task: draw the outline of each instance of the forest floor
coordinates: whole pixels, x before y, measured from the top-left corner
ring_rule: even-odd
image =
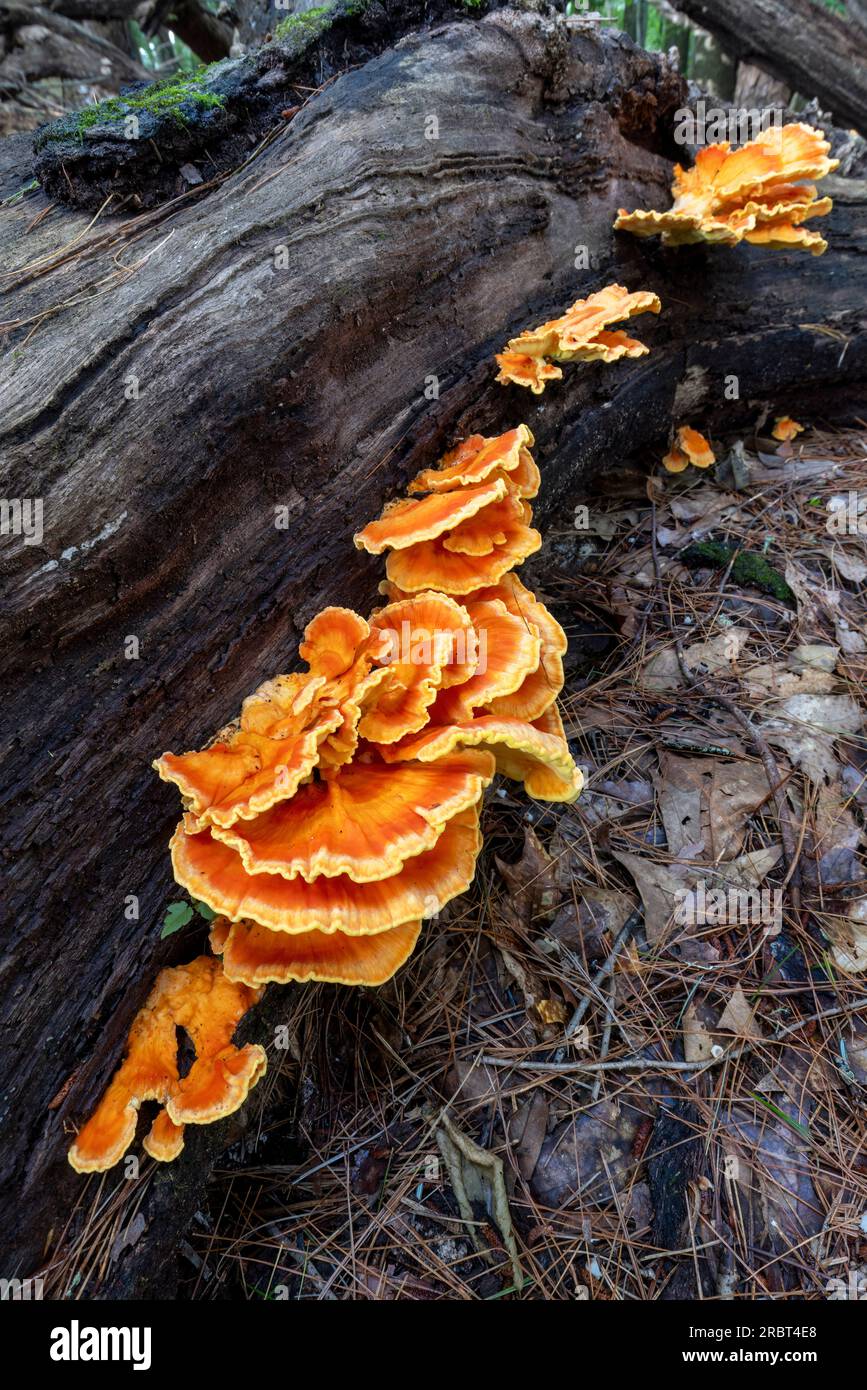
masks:
[[[809,429],[795,445],[776,445],[761,422],[756,438],[722,441],[715,470],[670,475],[618,468],[578,503],[574,527],[554,535],[525,577],[552,606],[571,638],[563,716],[588,787],[574,807],[533,805],[504,785],[490,792],[484,815],[486,843],[475,887],[429,926],[412,961],[387,987],[370,993],[318,986],[286,992],[284,1048],[252,1099],[247,1137],[225,1155],[181,1251],[183,1297],[199,1299],[532,1299],[849,1298],[867,1295],[867,901],[864,896],[867,795],[867,433]],[[90,1190],[91,1217],[74,1250],[53,1271],[58,1293],[81,1297],[113,1253],[125,1199],[100,1200]]]

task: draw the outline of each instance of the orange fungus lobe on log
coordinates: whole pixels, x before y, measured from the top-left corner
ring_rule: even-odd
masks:
[[[690,169],[676,165],[672,191],[674,202],[666,212],[620,210],[614,228],[641,237],[660,235],[664,246],[703,242],[731,246],[744,242],[774,249],[802,249],[821,256],[828,247],[821,234],[804,226],[808,220],[827,215],[833,205],[830,197],[818,198],[814,182],[837,169],[838,161],[829,157],[830,145],[821,132],[805,124],[795,123],[780,127],[772,127],[734,152],[728,141],[700,148]]]
[[[625,358],[636,358],[648,354],[648,347],[622,330],[611,330],[610,325],[646,312],[659,313],[661,306],[658,297],[650,291],[631,292],[621,285],[613,284],[574,302],[564,314],[510,340],[505,350],[495,357],[500,370],[496,380],[503,385],[512,384],[527,387],[535,394],[542,394],[547,382],[562,378],[562,370],[554,364],[573,361],[610,363]]]
[[[355,546],[386,558],[385,603],[368,618],[340,606],[325,609],[309,623],[298,651],[306,671],[272,676],[244,701],[239,716],[200,751],[162,754],[155,768],[181,794],[183,815],[170,844],[175,880],[216,914],[210,933],[211,955],[162,972],[131,1030],[124,1060],[69,1154],[78,1171],[103,1170],[119,1160],[134,1138],[139,1104],[154,1099],[163,1106],[143,1144],[152,1157],[166,1162],[181,1153],[185,1125],[211,1122],[238,1109],[266,1067],[262,1048],[233,1044],[234,1029],[266,984],[324,982],[350,986],[380,986],[406,963],[431,919],[472,883],[482,842],[479,824],[483,795],[497,773],[520,781],[529,795],[544,801],[573,801],[582,787],[556,704],[563,685],[564,632],[543,603],[512,571],[541,545],[529,505],[541,486],[530,429],[523,425],[492,438],[472,434],[411,482],[407,497],[393,502],[355,536]],[[196,1050],[196,1063],[183,1079],[178,1073],[176,1028],[185,1028]],[[640,311],[623,301],[618,316]]]

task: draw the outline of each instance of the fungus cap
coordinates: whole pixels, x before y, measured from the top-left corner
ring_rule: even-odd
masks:
[[[641,236],[661,235],[664,244],[675,245],[703,241],[734,246],[742,241],[779,249],[800,248],[819,256],[828,245],[819,234],[803,228],[802,223],[809,218],[826,215],[833,205],[829,198],[817,200],[815,187],[800,180],[821,178],[837,167],[838,161],[828,158],[830,147],[821,132],[803,124],[796,123],[769,129],[734,152],[727,141],[699,149],[691,169],[675,166],[672,207],[665,212],[620,210],[614,228]]]
[[[531,330],[526,330],[508,343],[508,351],[514,354],[574,361],[586,353],[589,361],[604,356],[609,347],[599,336],[612,323],[628,319],[644,312],[659,313],[661,306],[658,297],[650,291],[631,292],[617,283],[575,301],[563,315]]]
[[[212,1122],[236,1110],[267,1067],[264,1049],[253,1044],[237,1049],[231,1040],[239,1021],[259,998],[259,992],[228,980],[217,960],[203,955],[189,964],[163,969],[131,1027],[122,1061],[92,1116],[83,1126],[69,1152],[69,1162],[78,1172],[103,1171],[120,1160],[134,1138],[139,1107],[145,1100],[156,1100],[165,1106],[147,1137],[148,1151],[164,1162],[177,1155],[183,1143],[183,1124]],[[185,1029],[196,1051],[196,1059],[185,1077],[179,1078],[177,1028]]]
[[[787,415],[776,418],[772,432],[773,438],[779,441],[787,442],[796,438],[798,434],[804,431],[805,427]]]
[[[353,537],[356,547],[379,555],[388,549],[399,551],[422,542],[429,542],[451,531],[484,508],[506,496],[507,484],[503,478],[493,478],[473,487],[459,488],[418,499],[400,499],[388,505],[378,520],[371,522]]]
[[[528,674],[513,694],[496,697],[486,706],[486,712],[502,717],[531,721],[540,717],[556,699],[564,685],[563,657],[568,647],[566,634],[545,605],[522,582],[516,574],[509,574],[498,584],[466,596],[464,601],[468,606],[478,600],[503,602],[510,613],[521,620],[530,631],[537,630],[540,640],[540,658],[536,669]]]
[[[189,837],[180,825],[171,842],[172,861],[176,880],[194,896],[230,922],[252,920],[273,932],[297,933],[315,931],[327,934],[338,930],[349,936],[373,935],[409,921],[431,916],[471,885],[481,844],[477,805],[461,811],[448,820],[432,847],[405,861],[396,872],[381,880],[357,882],[346,874],[329,877],[322,875],[313,881],[267,873],[248,874],[235,850],[206,833]]]
[[[576,799],[583,786],[583,775],[574,763],[566,741],[561,720],[555,706],[551,706],[540,719],[528,722],[484,715],[459,724],[430,728],[398,745],[381,750],[389,762],[406,758],[420,761],[437,760],[460,748],[486,748],[495,755],[497,771],[524,783],[527,793],[536,799],[569,802]]]
[[[255,923],[243,922],[231,926],[228,933],[219,935],[214,949],[221,949],[225,972],[230,979],[252,986],[270,983],[309,982],[316,981],[355,986],[377,986],[385,983],[408,958],[416,945],[422,925],[420,921],[411,921],[371,936],[349,936],[339,932],[328,934],[316,930],[300,934],[274,933]]]
[[[436,724],[459,723],[472,718],[474,711],[488,705],[493,700],[515,694],[529,675],[537,670],[541,655],[541,639],[537,628],[509,611],[501,599],[466,601],[466,609],[478,638],[480,652],[484,652],[484,660],[479,662],[479,670],[463,683],[455,685],[439,694],[431,710],[431,723]]]
[[[497,516],[503,540],[495,542],[487,553],[481,555],[463,554],[451,547],[447,547],[443,538],[416,545],[405,551],[392,551],[385,564],[388,580],[399,589],[409,593],[431,588],[453,596],[461,596],[498,582],[506,573],[541,548],[542,538],[538,531],[527,524],[523,514],[513,507]]]
[[[386,663],[390,679],[371,702],[359,725],[361,734],[371,742],[390,743],[425,726],[430,708],[442,687],[465,681],[473,675],[478,664],[476,636],[469,613],[448,596],[429,591],[388,604],[371,618],[371,646],[375,660]]]
[[[677,431],[676,442],[663,458],[663,464],[669,472],[682,472],[690,463],[701,469],[709,467],[715,462],[715,454],[708,440],[694,428],[687,426],[680,426]]]
[[[353,664],[359,648],[369,636],[369,626],[363,618],[352,610],[332,605],[321,611],[307,626],[299,650],[300,657],[306,661],[312,674],[333,680],[345,674]]]
[[[170,1162],[179,1156],[184,1147],[185,1126],[175,1124],[163,1108],[157,1115],[149,1131],[142,1141],[142,1146],[146,1153],[155,1160],[161,1162]]]
[[[409,485],[409,493],[451,491],[455,489],[479,484],[500,473],[507,475],[510,482],[522,463],[522,457],[534,444],[533,435],[527,426],[523,424],[498,436],[489,438],[479,435],[473,435],[445,454],[438,467],[422,470]]]
[[[206,749],[178,755],[168,752],[153,763],[161,779],[176,784],[193,814],[204,824],[233,825],[238,819],[250,819],[293,794],[318,763],[320,745],[341,726],[342,715],[332,708],[320,709],[317,700],[322,683],[317,680],[307,707],[300,712],[289,710],[276,696],[278,681],[290,678],[269,682],[244,703],[240,727],[228,730]]]
[[[563,375],[562,369],[545,358],[517,352],[505,351],[494,356],[500,371],[495,379],[500,384],[508,385],[512,384],[529,389],[534,395],[541,395],[549,381],[561,380]]]
[[[387,878],[399,870],[405,861],[433,847],[449,819],[476,803],[494,774],[493,757],[473,749],[456,750],[434,763],[429,758],[419,764],[405,759],[398,770],[382,762],[355,761],[327,780],[306,785],[289,801],[281,803],[253,821],[240,822],[230,829],[212,827],[212,835],[238,852],[249,875],[267,873],[308,880],[346,874],[359,883]]]

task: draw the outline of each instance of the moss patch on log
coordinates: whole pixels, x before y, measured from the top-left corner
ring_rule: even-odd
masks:
[[[693,544],[682,551],[678,558],[691,569],[703,566],[715,568],[728,567],[732,560],[731,577],[736,584],[754,587],[793,607],[796,603],[795,594],[781,574],[769,564],[766,558],[760,553],[740,550],[736,547],[720,542],[708,541]]]
[[[54,122],[37,135],[35,146],[38,150],[51,141],[68,139],[71,133],[83,139],[87,131],[115,122],[124,122],[131,116],[146,114],[156,119],[167,117],[185,127],[197,109],[223,108],[226,97],[207,88],[207,75],[211,69],[221,67],[220,63],[202,67],[193,73],[181,72],[154,84],[129,89],[119,97],[107,99],[84,108]]]
[[[320,36],[333,22],[335,15],[335,7],[334,0],[329,0],[329,3],[298,14],[287,16],[275,26],[273,37],[276,41],[292,37],[299,37],[306,41],[310,41]],[[359,13],[364,7],[364,3],[359,3],[357,7]]]
[[[204,160],[211,175],[241,165],[264,134],[278,126],[287,107],[297,109],[299,92],[316,90],[326,81],[377,56],[408,33],[450,20],[473,21],[505,0],[475,0],[470,10],[466,0],[329,0],[313,9],[284,18],[266,43],[243,57],[222,59],[191,73],[180,73],[158,83],[133,85],[114,97],[40,127],[34,136],[35,174],[47,194],[58,201],[86,208],[99,208],[111,197],[113,211],[131,203],[134,208],[152,207],[203,181],[196,166]]]

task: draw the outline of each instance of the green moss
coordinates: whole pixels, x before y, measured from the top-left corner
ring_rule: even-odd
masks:
[[[151,85],[140,92],[116,98],[110,98],[78,111],[66,122],[46,134],[47,139],[60,140],[76,133],[81,139],[87,130],[110,122],[121,121],[131,114],[148,113],[155,118],[168,117],[185,126],[182,110],[185,104],[191,103],[204,108],[218,108],[224,105],[225,98],[207,89],[203,83],[210,67],[204,66],[192,73],[181,72]]]
[[[288,16],[274,28],[274,37],[278,39],[290,37],[299,37],[307,41],[318,37],[328,28],[333,18],[334,0],[327,4],[313,8],[300,14]]]
[[[731,577],[736,584],[754,587],[795,608],[796,602],[795,594],[783,577],[763,556],[754,552],[740,551],[735,547],[717,542],[710,541],[693,544],[680,553],[679,559],[688,566],[695,567],[703,565],[719,568],[727,567],[736,555],[731,571]]]
[[[368,8],[369,0],[348,0],[348,3],[340,3],[340,0],[328,0],[328,2],[299,14],[288,16],[277,24],[272,35],[276,39],[299,38],[304,44],[309,43],[322,36],[335,21],[355,18],[363,13]]]

